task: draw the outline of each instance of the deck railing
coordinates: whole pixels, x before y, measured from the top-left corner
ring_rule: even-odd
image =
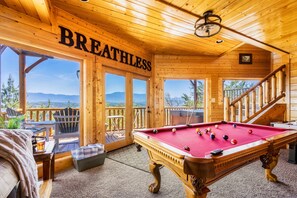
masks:
[[[28,108],[26,114],[26,120],[41,121],[54,120],[53,115],[56,112],[64,108]],[[126,112],[125,107],[106,107],[105,115],[106,117],[106,129],[107,131],[114,130],[112,123],[113,121],[112,119],[108,119],[108,116],[124,116],[117,120],[118,129],[120,130],[124,130],[125,128],[125,114]],[[147,117],[146,108],[144,107],[134,107],[133,110],[133,127],[134,129],[138,129],[147,127],[147,122],[146,124]],[[171,110],[192,110],[192,108],[190,107],[165,107],[164,111],[165,125],[170,125],[171,123]],[[202,108],[197,108],[200,109],[204,109]],[[79,108],[75,108],[73,109],[77,109]]]
[[[191,107],[165,107],[164,109],[164,113],[165,125],[167,126],[171,125],[172,122],[171,117],[171,111],[174,110],[188,110],[190,111],[194,109]],[[203,110],[203,107],[198,107],[199,110]]]
[[[26,120],[41,121],[54,120],[53,115],[56,112],[64,108],[29,108],[31,109],[27,109],[26,116]],[[116,116],[114,115],[120,116],[124,116],[123,118],[119,118],[118,121],[117,119],[118,123],[119,130],[123,130],[125,129],[125,107],[107,107],[106,110],[106,129],[107,131],[114,130],[112,124],[112,120],[107,118],[109,117],[107,116]],[[146,126],[146,108],[144,107],[134,107],[133,110],[133,127],[136,129],[141,128],[145,128]],[[72,108],[75,109],[79,109],[77,108]]]
[[[234,100],[250,89],[251,88],[239,88],[237,89],[227,89],[223,91],[223,95],[224,97],[228,97],[230,101],[233,101]]]

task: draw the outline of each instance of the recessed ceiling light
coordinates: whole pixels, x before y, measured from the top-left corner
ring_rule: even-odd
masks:
[[[225,41],[223,40],[217,40],[216,43],[219,44]]]
[[[82,2],[88,2],[90,0],[79,0]]]

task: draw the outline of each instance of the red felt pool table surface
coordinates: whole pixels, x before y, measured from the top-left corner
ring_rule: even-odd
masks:
[[[210,154],[212,150],[219,149],[226,150],[243,145],[259,141],[265,141],[271,137],[285,133],[286,129],[277,128],[268,126],[256,125],[245,124],[241,123],[225,122],[215,122],[213,123],[206,123],[194,124],[186,126],[175,126],[159,128],[155,128],[158,132],[154,134],[153,129],[149,129],[137,130],[137,132],[140,132],[147,136],[147,138],[151,138],[166,144],[189,154],[195,157],[204,157]],[[215,132],[215,138],[212,140],[210,137],[210,132]],[[231,144],[231,139],[237,140],[237,144]],[[203,134],[199,135],[196,131],[198,127]],[[223,139],[223,135],[227,135],[229,137],[227,141]],[[212,131],[207,133],[204,131],[209,128]],[[176,132],[172,132],[172,128],[176,128]],[[189,147],[189,151],[185,150],[185,147]],[[251,134],[248,133],[249,130],[253,130]],[[232,126],[236,123],[236,127]],[[215,125],[219,125],[216,129]]]

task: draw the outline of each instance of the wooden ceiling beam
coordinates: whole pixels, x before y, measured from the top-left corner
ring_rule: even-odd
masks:
[[[48,24],[52,24],[51,17],[52,16],[50,2],[47,0],[32,0],[38,14],[41,21],[44,23]],[[26,0],[20,0],[23,1],[28,1]]]

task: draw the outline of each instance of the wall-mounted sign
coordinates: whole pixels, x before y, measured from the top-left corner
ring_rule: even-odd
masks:
[[[88,52],[96,55],[129,65],[135,67],[143,69],[149,71],[151,71],[151,62],[143,58],[134,55],[125,51],[112,46],[110,46],[107,44],[101,45],[101,42],[92,38],[87,39],[87,37],[80,33],[76,32],[73,33],[70,29],[60,26],[59,27],[61,31],[61,37],[59,43],[63,44],[70,47],[74,46],[74,48]],[[87,44],[90,44],[89,47],[88,49]]]

